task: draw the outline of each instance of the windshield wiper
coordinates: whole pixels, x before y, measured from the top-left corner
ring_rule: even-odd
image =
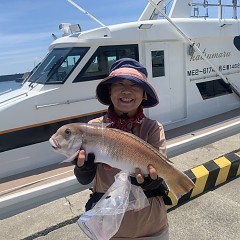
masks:
[[[54,73],[55,70],[62,64],[63,56],[61,56],[53,65],[49,70],[48,74],[47,72],[47,77],[48,77],[53,74],[50,73]]]

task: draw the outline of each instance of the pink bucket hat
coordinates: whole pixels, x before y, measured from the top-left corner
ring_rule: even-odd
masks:
[[[144,66],[134,59],[128,58],[123,58],[116,61],[111,67],[109,76],[102,80],[98,85],[96,89],[96,95],[99,101],[100,102],[105,105],[109,105],[112,103],[109,94],[109,87],[112,83],[126,79],[133,82],[142,88],[146,92],[147,98],[142,100],[142,107],[149,108],[154,106],[158,104],[159,100],[157,94],[152,86],[148,83],[147,78],[148,73]]]

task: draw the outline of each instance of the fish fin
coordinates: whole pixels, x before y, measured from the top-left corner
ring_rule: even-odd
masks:
[[[61,162],[59,163],[70,162],[71,162],[78,156],[79,152],[78,150],[77,152],[73,154],[73,155]]]
[[[163,160],[172,164],[175,164],[163,154],[162,154],[159,152],[157,152],[157,153]]]
[[[173,178],[165,180],[166,182],[166,183],[173,194],[178,200],[180,198],[187,193],[192,189],[196,186],[195,185],[193,181],[185,174],[182,172],[178,170],[174,173],[174,174]]]
[[[99,122],[89,121],[88,124],[89,126],[93,125],[92,126],[102,127],[103,128],[107,128],[109,124],[110,123]]]

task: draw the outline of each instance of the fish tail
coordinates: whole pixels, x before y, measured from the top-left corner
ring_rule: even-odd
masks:
[[[178,170],[177,170],[174,175],[173,178],[165,180],[169,188],[173,194],[178,199],[187,193],[192,189],[196,186],[195,185],[191,179],[185,174],[182,172]]]

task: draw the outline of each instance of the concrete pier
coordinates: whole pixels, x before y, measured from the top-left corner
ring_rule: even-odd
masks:
[[[230,179],[226,179],[214,187],[189,198],[183,203],[169,209],[168,213],[170,229],[170,240],[177,240],[182,239],[186,240],[199,239],[199,240],[214,239],[222,240],[224,239],[233,240],[237,239],[240,234],[239,223],[240,225],[240,193],[239,188],[240,180],[239,175],[240,173],[239,162],[237,159],[234,166],[237,174]],[[84,239],[88,239],[81,231],[76,222],[80,214],[84,212],[84,206],[89,196],[89,190],[85,190],[75,194],[63,197],[59,199],[29,210],[1,220],[1,224],[0,239],[4,240],[35,239]],[[230,137],[215,142],[172,158],[171,159],[177,168],[183,171],[187,171],[215,160],[220,159],[230,153],[233,153],[240,157],[239,148],[240,150],[240,132]]]

